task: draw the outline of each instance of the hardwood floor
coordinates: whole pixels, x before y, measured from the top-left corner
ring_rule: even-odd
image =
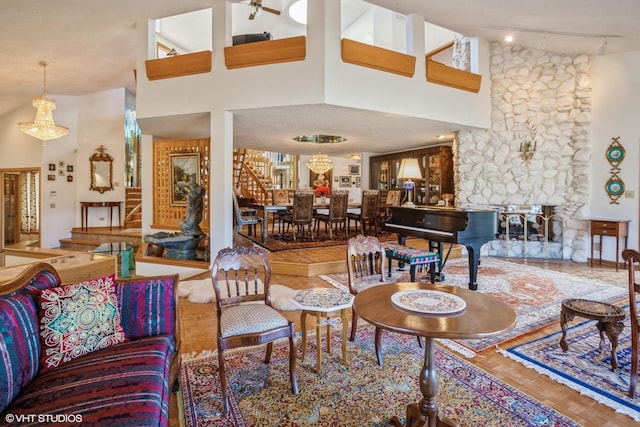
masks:
[[[549,379],[499,354],[493,349],[487,349],[469,361],[511,385],[571,418],[585,427],[607,427],[634,426],[638,425],[630,417],[618,414],[613,410],[595,401]],[[215,349],[215,309],[213,304],[194,304],[181,297],[179,307],[182,344],[181,353],[189,353]],[[590,268],[588,264],[571,262],[518,260],[513,258],[509,260],[547,269],[566,272],[574,275],[601,280],[626,286],[626,272],[623,268],[617,272],[612,268],[606,266]],[[329,287],[327,283],[315,276],[308,277],[274,274],[271,282],[299,289],[314,287]],[[290,251],[297,254],[289,255],[285,252],[274,253],[280,260],[295,256],[297,262],[307,259],[330,259],[336,256],[343,257],[345,253],[345,247],[307,251]],[[558,330],[560,326],[556,323],[542,330],[510,342],[510,345],[527,341]],[[171,407],[171,426],[179,426],[177,404],[174,394]],[[299,311],[283,313],[289,318],[299,324]]]

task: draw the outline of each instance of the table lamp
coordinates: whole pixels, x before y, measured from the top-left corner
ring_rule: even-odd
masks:
[[[413,158],[409,158],[405,159],[402,159],[399,171],[397,178],[405,180],[404,184],[404,188],[408,190],[408,201],[401,206],[405,207],[415,207],[413,200],[413,191],[415,184],[414,179],[423,179],[420,167],[417,159]]]

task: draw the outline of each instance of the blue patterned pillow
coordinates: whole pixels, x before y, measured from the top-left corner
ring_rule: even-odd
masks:
[[[42,290],[39,294],[40,335],[42,343],[42,349],[40,363],[43,369],[53,368],[78,357],[109,346],[126,341],[125,333],[122,327],[114,287],[115,276],[111,276],[91,280],[86,282]]]

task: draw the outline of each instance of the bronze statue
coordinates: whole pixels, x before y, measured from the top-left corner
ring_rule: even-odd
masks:
[[[203,234],[203,232],[199,225],[202,219],[203,207],[203,201],[205,190],[202,186],[195,182],[191,182],[188,184],[187,205],[187,215],[185,219],[180,220],[179,224],[183,234],[185,235],[196,236]]]

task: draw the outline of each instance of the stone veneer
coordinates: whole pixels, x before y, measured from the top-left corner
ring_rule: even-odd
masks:
[[[462,207],[505,206],[512,204],[556,205],[556,214],[563,218],[562,258],[586,263],[589,248],[588,217],[589,202],[591,149],[590,144],[591,91],[590,60],[587,55],[570,56],[494,43],[491,47],[490,82],[484,79],[483,84],[491,84],[492,113],[490,130],[460,131],[453,143],[456,204]],[[530,161],[526,162],[520,156],[519,145],[532,135],[526,124],[528,119],[536,129],[537,150]]]

